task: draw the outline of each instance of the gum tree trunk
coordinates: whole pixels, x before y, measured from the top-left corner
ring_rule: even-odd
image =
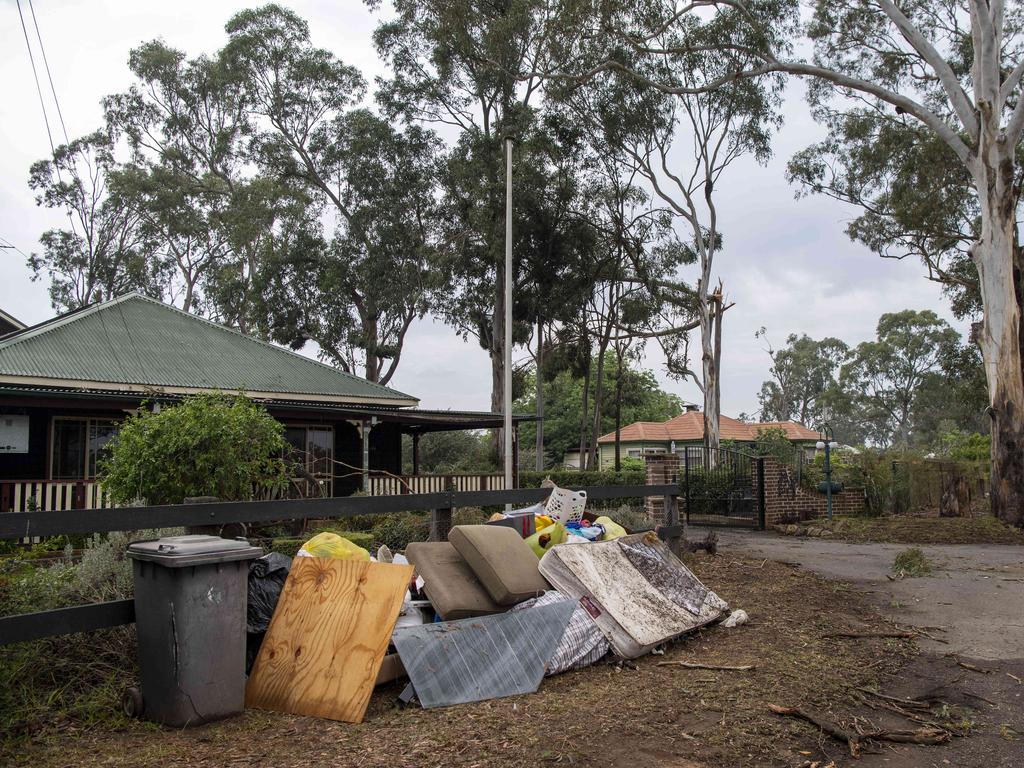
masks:
[[[978,274],[984,309],[984,320],[977,338],[984,359],[989,395],[992,443],[991,454],[991,509],[1001,520],[1014,525],[1024,526],[1024,368],[1022,364],[1021,293],[1021,255],[1017,243],[1013,182],[1014,166],[1011,147],[1007,147],[1004,136],[992,122],[983,121],[975,179],[982,211],[981,236],[971,252]]]

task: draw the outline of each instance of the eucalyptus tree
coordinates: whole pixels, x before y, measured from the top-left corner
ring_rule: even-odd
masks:
[[[428,308],[435,249],[435,139],[430,132],[413,126],[403,132],[358,107],[366,92],[362,74],[311,41],[308,24],[294,13],[275,4],[236,13],[226,26],[230,41],[221,54],[226,68],[240,80],[255,132],[249,145],[252,158],[267,175],[300,185],[334,217],[326,251],[315,272],[318,300],[303,311],[302,331],[317,341],[330,359],[345,368],[353,368],[360,356],[365,378],[384,383],[394,374],[409,325]]]
[[[808,427],[814,427],[823,420],[821,397],[836,385],[838,373],[849,352],[849,346],[839,339],[832,337],[816,340],[806,335],[789,334],[785,346],[775,350],[768,342],[767,351],[772,363],[769,371],[771,378],[762,384],[758,397],[760,408],[760,419],[764,421],[785,421],[794,420]],[[767,340],[766,329],[762,328],[754,335]]]
[[[547,44],[566,20],[542,0],[513,0],[501,3],[479,3],[472,0],[396,0],[393,15],[377,27],[373,38],[380,56],[391,67],[393,78],[381,82],[379,98],[388,115],[456,130],[444,177],[449,248],[446,269],[457,278],[440,312],[465,336],[474,336],[489,354],[492,372],[491,409],[503,409],[504,369],[504,295],[501,278],[504,253],[504,136],[516,139],[515,206],[517,211],[531,199],[524,191],[539,184],[531,161],[538,156],[536,146],[537,109],[543,98],[543,82],[540,77],[518,79],[519,72],[548,67]],[[531,316],[526,303],[513,307],[513,344],[525,344],[536,318]],[[516,234],[515,275],[525,273],[522,261],[531,242]],[[517,225],[528,225],[528,219],[516,214]],[[370,8],[379,8],[380,0],[367,0]]]
[[[42,253],[29,255],[28,262],[36,281],[45,273],[50,279],[49,295],[53,309],[67,311],[132,290],[139,290],[157,298],[163,294],[164,266],[153,258],[154,246],[143,226],[143,217],[138,206],[111,194],[107,177],[115,163],[111,138],[102,130],[57,147],[50,158],[36,162],[31,166],[29,184],[36,193],[37,204],[57,211],[67,219],[67,227],[49,229],[41,235]]]
[[[598,27],[578,31],[577,40],[596,35],[614,42],[606,56],[583,71],[573,65],[548,74],[584,80],[598,72],[615,71],[667,93],[687,93],[729,87],[740,81],[782,74],[811,78],[809,93],[812,106],[863,121],[862,127],[877,132],[886,126],[906,125],[944,159],[941,165],[954,170],[949,178],[963,178],[978,215],[970,228],[955,225],[964,212],[954,201],[935,201],[939,224],[925,232],[948,230],[943,243],[922,242],[920,249],[936,267],[935,255],[956,250],[949,240],[966,234],[967,252],[975,270],[983,318],[975,333],[984,358],[992,423],[992,508],[1002,519],[1024,526],[1024,402],[1024,352],[1022,348],[1022,260],[1016,221],[1020,193],[1018,153],[1024,128],[1022,8],[1019,3],[961,0],[898,3],[893,0],[817,0],[810,4],[809,23],[801,23],[800,4],[792,0],[750,3],[733,0],[711,0],[678,6],[666,1],[655,6],[663,11],[619,16],[604,1]],[[678,57],[707,52],[710,42],[704,33],[723,19],[727,23],[713,44],[727,69],[718,77],[695,87],[678,83],[672,62]],[[869,180],[857,196],[867,204],[887,191],[887,180],[901,171],[898,154],[889,172]],[[802,34],[813,44],[811,60],[796,55],[792,38]],[[630,65],[633,55],[652,63],[647,69]],[[950,277],[973,281],[955,267],[947,271]],[[668,47],[660,43],[668,29],[677,37]],[[843,132],[832,136],[843,147]]]

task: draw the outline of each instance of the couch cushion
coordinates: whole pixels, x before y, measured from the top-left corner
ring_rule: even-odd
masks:
[[[480,525],[453,526],[449,534],[449,540],[479,579],[492,599],[499,605],[510,606],[541,594],[550,588],[538,569],[538,558],[516,531],[507,527]]]
[[[415,542],[408,545],[404,553],[424,582],[424,591],[442,620],[454,620],[476,616],[503,612],[505,609],[493,601],[473,571],[450,542]]]

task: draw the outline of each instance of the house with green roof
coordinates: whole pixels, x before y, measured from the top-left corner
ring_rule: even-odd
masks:
[[[98,506],[97,499],[83,496],[94,491],[97,462],[122,420],[142,407],[157,409],[197,393],[242,393],[264,405],[286,428],[287,440],[304,459],[305,470],[296,482],[303,494],[345,496],[364,486],[372,475],[402,475],[402,434],[412,435],[416,475],[418,437],[424,432],[501,427],[501,413],[420,410],[419,398],[359,377],[136,293],[106,300],[29,327],[16,327],[0,337],[0,511],[20,510],[33,505],[52,509]]]

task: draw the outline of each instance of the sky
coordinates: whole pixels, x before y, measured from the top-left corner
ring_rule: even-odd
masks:
[[[773,158],[765,167],[744,158],[727,169],[716,190],[724,248],[716,257],[716,276],[722,279],[727,300],[735,303],[723,322],[722,413],[757,412],[757,394],[771,367],[764,340],[753,335],[763,326],[772,345],[779,348],[789,333],[835,336],[852,345],[871,338],[880,314],[907,309],[933,309],[965,334],[966,323],[954,320],[937,284],[926,281],[924,267],[915,260],[883,260],[845,236],[845,226],[858,212],[852,207],[821,197],[796,198],[783,173],[791,155],[823,136],[804,103],[802,82],[793,80],[786,90],[785,123],[773,142]],[[245,4],[237,0],[178,0],[172,4],[122,0],[32,0],[68,135],[73,139],[101,126],[100,98],[127,88],[133,82],[126,61],[132,47],[158,37],[191,55],[214,51],[225,43],[223,24]],[[41,233],[61,224],[61,214],[37,206],[27,183],[30,164],[49,155],[49,144],[15,0],[0,0],[0,148],[0,238],[16,247],[0,249],[0,308],[29,324],[52,317],[45,278],[34,283],[24,255],[38,250]],[[419,397],[424,408],[489,410],[491,363],[475,340],[463,341],[444,323],[429,317],[411,328],[392,387]],[[286,4],[309,22],[314,42],[361,70],[369,80],[385,71],[371,43],[376,17],[358,0],[320,2],[295,0]],[[665,388],[689,402],[702,402],[695,384],[667,379],[659,349],[649,344],[644,365],[655,373]],[[63,142],[26,1],[22,2],[56,142]]]

